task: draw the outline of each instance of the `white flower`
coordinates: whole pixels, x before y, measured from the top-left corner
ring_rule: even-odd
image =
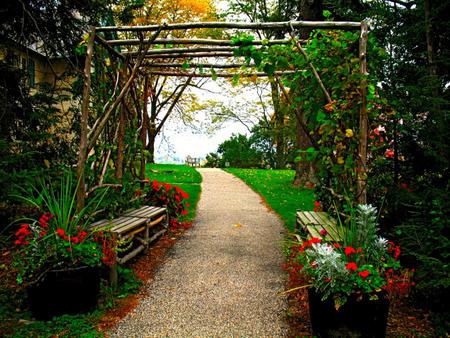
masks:
[[[385,250],[387,250],[387,246],[388,240],[380,236],[379,235],[376,242],[376,246],[380,249]]]

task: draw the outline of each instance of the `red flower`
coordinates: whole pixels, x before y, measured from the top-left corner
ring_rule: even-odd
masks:
[[[355,271],[357,270],[357,266],[355,262],[351,262],[347,264],[346,267],[347,270]]]
[[[356,251],[356,253],[361,253],[362,252],[362,248],[358,248]]]
[[[190,207],[190,203],[187,202],[186,205],[186,207]]]
[[[321,243],[322,239],[321,238],[317,238],[313,237],[311,240],[312,243]]]
[[[188,213],[188,211],[186,210],[184,210],[180,213],[183,215],[187,215]]]
[[[320,231],[320,235],[325,236],[329,233],[324,229],[321,229]]]
[[[391,149],[387,149],[385,153],[385,157],[388,158],[394,158],[394,154],[395,154],[393,150]]]
[[[87,232],[83,231],[79,234],[79,239],[81,243],[85,238],[87,234]]]
[[[344,251],[347,256],[348,256],[353,253],[356,253],[356,250],[353,248],[349,246],[345,247]]]
[[[62,229],[58,228],[56,231],[57,234],[62,238],[66,237],[65,236],[65,231]]]
[[[358,275],[364,278],[367,278],[370,273],[368,270],[364,270],[360,272],[358,272]]]
[[[340,248],[340,245],[338,243],[334,243],[333,246],[336,248]]]
[[[321,203],[319,201],[315,201],[314,204],[314,206],[318,208],[321,207]]]

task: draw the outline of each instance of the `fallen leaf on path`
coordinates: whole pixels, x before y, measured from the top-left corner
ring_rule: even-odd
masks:
[[[239,223],[237,223],[232,226],[236,228],[242,227],[243,226]]]

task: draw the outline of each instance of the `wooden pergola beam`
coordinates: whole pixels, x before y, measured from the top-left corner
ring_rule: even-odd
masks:
[[[106,48],[111,54],[122,60],[125,60],[125,57],[108,44],[106,40],[101,37],[97,34],[95,36],[95,41],[96,41]],[[138,39],[137,41],[139,41]]]
[[[159,29],[164,30],[180,30],[206,28],[243,29],[257,30],[258,29],[290,29],[290,27],[301,28],[305,27],[314,28],[341,29],[360,29],[362,23],[358,22],[336,21],[287,21],[285,22],[250,23],[242,22],[193,22],[158,25],[130,26],[111,26],[97,27],[96,31],[100,32],[123,31],[136,31],[145,32],[155,31]]]
[[[235,64],[225,64],[195,63],[150,63],[142,65],[142,67],[149,68],[182,68],[188,66],[188,68],[194,68],[215,69],[227,69],[240,68],[247,65],[243,63]],[[252,67],[256,65],[250,64],[251,65],[248,65]]]
[[[189,77],[193,77],[210,78],[214,77],[227,78],[231,78],[237,74],[243,77],[255,77],[253,76],[261,77],[265,77],[269,76],[268,74],[263,72],[249,73],[214,73],[216,74],[208,73],[196,73],[182,72],[160,71],[150,71],[146,74],[151,75],[166,76]],[[286,75],[295,74],[297,71],[278,71],[273,75]]]
[[[234,54],[231,52],[201,52],[199,53],[180,53],[176,54],[146,55],[145,59],[170,59],[185,58],[206,57],[234,57]]]
[[[158,45],[199,45],[222,46],[239,46],[243,44],[236,44],[229,40],[205,39],[157,39],[154,41],[149,40],[151,39],[146,39],[142,42],[145,44]],[[121,39],[117,40],[103,40],[111,46],[131,46],[140,44],[140,39]],[[265,41],[261,40],[255,40],[249,43],[251,45],[267,45],[286,44],[290,43],[290,40],[284,39],[282,40],[269,40]],[[307,41],[302,40],[302,44]]]
[[[152,49],[145,52],[146,56],[152,55],[169,54],[192,53],[213,52],[232,52],[239,47],[218,46],[220,47],[206,47],[184,48],[179,48],[157,49]],[[127,56],[137,56],[141,52],[133,51],[131,52],[122,52],[122,55]]]

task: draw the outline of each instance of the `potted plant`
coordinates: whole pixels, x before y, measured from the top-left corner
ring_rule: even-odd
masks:
[[[54,316],[70,313],[77,313],[92,310],[97,304],[100,284],[99,267],[103,264],[111,261],[113,253],[110,248],[107,236],[100,230],[90,228],[91,221],[89,214],[97,209],[104,195],[102,194],[92,200],[81,210],[77,212],[76,207],[76,186],[73,182],[70,175],[66,175],[57,187],[47,183],[41,182],[38,188],[34,188],[34,193],[22,199],[38,208],[42,213],[38,220],[29,219],[23,223],[15,234],[15,243],[16,249],[13,264],[17,272],[17,283],[26,285],[30,307],[34,317],[38,319],[50,319]]]
[[[385,337],[390,295],[394,293],[403,292],[409,287],[409,274],[402,269],[399,262],[400,248],[393,243],[379,236],[376,213],[376,209],[369,205],[359,205],[347,226],[340,226],[341,240],[332,239],[325,230],[320,231],[321,237],[303,241],[294,250],[292,257],[292,263],[299,267],[298,271],[305,277],[311,287],[308,291],[311,321],[313,332],[320,336],[346,336],[351,335],[373,337]]]

